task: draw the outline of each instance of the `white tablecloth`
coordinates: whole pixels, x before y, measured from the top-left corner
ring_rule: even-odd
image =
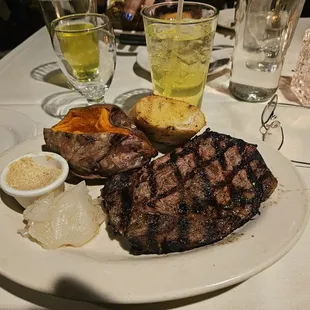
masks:
[[[28,289],[0,276],[0,309],[81,309],[85,310],[100,309],[135,309],[139,310],[168,309],[196,310],[201,309],[224,310],[228,309],[257,310],[310,310],[310,224],[295,247],[284,257],[280,261],[254,277],[236,286],[209,294],[178,301],[174,301],[160,304],[132,306],[117,305],[101,307],[87,303],[66,300]],[[0,108],[6,108],[24,112],[37,122],[39,128],[55,124],[58,120],[47,115],[41,108],[42,101],[50,95],[68,90],[55,85],[33,79],[30,74],[34,69],[51,62],[55,61],[48,34],[45,28],[39,31],[5,57],[0,62]],[[241,130],[260,138],[259,130],[260,115],[264,105],[239,102],[231,96],[227,88],[229,79],[229,69],[214,76],[210,77],[205,90],[203,106],[207,114],[208,121],[215,122]],[[286,141],[281,152],[290,159],[310,161],[310,110],[293,107],[277,107],[277,115],[284,127]],[[118,52],[116,73],[106,98],[106,102],[114,102],[116,98],[125,98],[127,91],[151,89],[149,75],[136,64],[136,53],[144,47],[133,48],[118,46]],[[304,31],[310,27],[310,19],[302,19],[299,23],[290,48],[287,54],[283,74],[291,75],[295,65]],[[294,102],[295,98],[289,91],[287,79],[283,79],[278,93],[281,102]],[[230,37],[217,34],[215,40],[215,44],[234,44]],[[304,168],[298,168],[309,187],[310,187],[310,169]]]

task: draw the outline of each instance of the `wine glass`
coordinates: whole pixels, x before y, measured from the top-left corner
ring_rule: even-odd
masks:
[[[47,29],[52,40],[51,25],[52,21],[63,16],[75,14],[86,13],[97,13],[97,0],[38,0]],[[51,66],[47,66],[47,64],[41,66],[35,70],[41,74],[43,81],[61,86],[67,88],[71,90],[73,89],[72,85],[68,82],[63,73],[59,69],[57,64],[55,62],[56,69]],[[48,98],[45,99],[42,105],[44,110],[49,110],[46,108],[50,106],[54,109],[57,104],[62,105],[62,101],[64,100],[63,96],[53,96],[56,98],[53,101]],[[78,100],[78,96],[75,92],[71,92],[72,98],[76,102]],[[79,99],[83,101],[84,97]],[[45,69],[44,73],[42,69]],[[43,72],[44,74],[42,77]]]
[[[116,60],[115,36],[108,17],[102,14],[92,13],[83,13],[64,16],[55,20],[51,24],[51,32],[53,48],[55,52],[60,69],[74,88],[87,99],[88,105],[96,103],[103,103],[105,94],[109,88],[112,81],[115,70]],[[65,115],[68,111],[66,104],[63,100],[62,108],[58,103],[54,110],[50,105],[47,112],[57,117]],[[70,107],[75,106],[73,102],[69,102]],[[77,105],[82,105],[80,101]]]

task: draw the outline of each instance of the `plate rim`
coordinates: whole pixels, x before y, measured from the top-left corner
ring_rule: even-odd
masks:
[[[310,214],[309,198],[309,194],[305,193],[305,212],[302,223],[299,227],[293,238],[272,257],[264,261],[257,267],[253,268],[233,278],[225,280],[208,287],[203,286],[182,290],[174,288],[168,292],[166,296],[159,295],[158,293],[152,294],[146,297],[141,295],[139,296],[135,295],[134,297],[125,295],[121,297],[107,299],[108,302],[123,303],[139,303],[160,302],[170,300],[181,299],[202,294],[204,294],[230,286],[244,281],[261,272],[274,264],[278,261],[290,251],[302,236],[307,226]],[[49,291],[41,288],[39,284],[31,284],[23,279],[19,279],[16,277],[12,276],[8,273],[0,266],[0,270],[2,275],[15,282],[35,290],[46,292],[50,294],[54,294]],[[30,143],[31,141],[43,139],[43,135],[41,134],[21,143],[11,148],[0,154],[0,160],[8,153],[12,151],[13,148],[18,148],[25,144]],[[279,152],[278,155],[280,156],[291,165],[302,186],[307,187],[306,183],[302,176],[296,168],[284,155]],[[258,146],[263,143],[257,137],[242,133],[241,139],[251,138],[258,142]],[[233,136],[241,131],[230,128]],[[275,151],[272,147],[264,143],[265,147],[274,151]],[[100,293],[104,294],[102,289]],[[216,128],[210,129],[213,130],[217,130]]]
[[[28,141],[37,136],[38,132],[37,124],[31,117],[24,113],[16,110],[7,108],[2,108],[1,106],[0,111],[0,113],[2,116],[1,111],[7,111],[10,113],[14,113],[18,114],[24,118],[25,120],[26,118],[29,125],[30,123],[32,128],[29,130],[32,132],[32,136],[28,137],[27,139],[23,140],[19,143],[15,144],[2,152],[0,150],[0,156],[6,152],[6,151],[10,150],[20,144]],[[19,127],[20,126],[11,126],[18,129]],[[14,121],[13,125],[16,123]]]

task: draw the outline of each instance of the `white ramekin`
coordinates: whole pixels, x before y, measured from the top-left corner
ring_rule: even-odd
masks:
[[[52,192],[58,194],[64,191],[64,183],[68,175],[69,171],[69,167],[67,162],[64,158],[57,154],[49,152],[37,152],[35,153],[30,153],[17,158],[8,164],[2,171],[0,175],[0,186],[3,191],[7,194],[15,198],[19,204],[25,208],[31,204],[37,199]],[[38,189],[32,190],[20,190],[13,188],[6,183],[6,178],[10,165],[14,162],[27,157],[31,157],[34,161],[36,163],[44,166],[57,168],[62,170],[61,175],[53,182],[48,185]]]

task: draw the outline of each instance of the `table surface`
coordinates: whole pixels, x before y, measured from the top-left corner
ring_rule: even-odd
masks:
[[[138,305],[95,305],[88,303],[68,300],[38,292],[22,286],[5,278],[0,275],[0,309],[81,309],[85,310],[100,309],[135,309],[139,310],[166,309],[183,309],[189,310],[206,309],[221,310],[225,309],[278,310],[305,310],[310,308],[310,223],[302,237],[291,251],[271,267],[241,284],[219,291],[186,299],[156,304]],[[69,90],[50,83],[39,81],[33,78],[33,73],[45,70],[42,66],[56,61],[47,31],[44,27],[6,56],[0,60],[0,108],[16,110],[29,115],[37,124],[39,129],[54,124],[59,120],[46,114],[41,107],[42,102],[52,95],[60,95]],[[258,128],[260,124],[260,115],[265,103],[256,104],[241,102],[232,97],[227,89],[229,78],[229,70],[227,69],[209,78],[205,91],[203,105],[207,113],[207,119],[248,133],[261,138]],[[136,55],[143,47],[132,47],[118,45],[116,72],[110,89],[107,94],[106,102],[116,102],[122,105],[132,104],[134,100],[151,89],[150,75],[139,67],[136,62]],[[310,161],[310,109],[280,105],[277,109],[277,114],[285,131],[285,143],[281,151],[287,158],[305,161]],[[281,79],[280,87],[278,91],[280,102],[287,102],[296,104],[296,99],[289,89],[290,77],[295,66],[304,31],[310,27],[310,19],[300,19],[297,29],[287,54],[282,74],[287,77]],[[215,39],[215,44],[233,44],[233,40],[230,36],[217,33]],[[298,168],[309,188],[310,184],[310,168]]]

